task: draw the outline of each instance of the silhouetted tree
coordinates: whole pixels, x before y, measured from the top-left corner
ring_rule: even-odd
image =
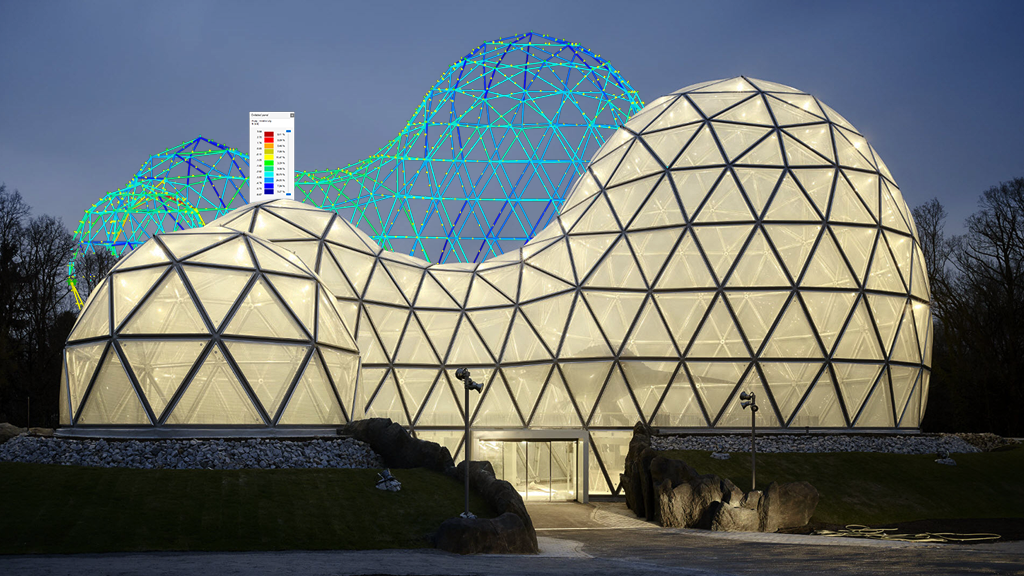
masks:
[[[986,190],[979,201],[979,210],[967,219],[967,233],[945,242],[941,233],[933,235],[920,230],[922,222],[918,221],[924,250],[932,250],[935,270],[928,268],[933,288],[933,308],[936,313],[932,397],[926,417],[926,427],[994,432],[1006,435],[1024,435],[1024,421],[1016,415],[1018,408],[1024,400],[1024,178],[1017,178]],[[942,215],[941,204],[931,202],[919,208],[927,225],[931,216]],[[941,266],[948,259],[949,267]]]
[[[955,239],[946,237],[944,229],[947,213],[942,204],[937,199],[933,199],[913,209],[913,216],[920,240],[932,294],[933,314],[942,315],[938,307],[945,302],[945,293],[949,288],[949,274],[947,270],[957,243]]]
[[[83,302],[106,276],[109,271],[119,259],[107,250],[86,251],[75,259],[75,265],[76,287]]]
[[[2,416],[11,388],[17,377],[18,363],[17,353],[18,343],[14,336],[18,314],[18,296],[23,282],[20,273],[20,254],[24,221],[29,213],[29,207],[24,203],[18,190],[8,191],[6,184],[0,184],[0,416]]]
[[[32,425],[54,425],[56,421],[63,346],[77,314],[67,281],[67,264],[70,260],[75,243],[72,235],[58,219],[44,215],[29,219],[30,210],[17,191],[8,191],[5,185],[0,185],[0,420],[23,425],[28,421],[26,398],[32,398]]]

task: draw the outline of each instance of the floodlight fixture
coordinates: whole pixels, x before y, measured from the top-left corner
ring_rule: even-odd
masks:
[[[756,446],[755,442],[756,428],[756,413],[758,410],[756,403],[756,395],[752,392],[741,392],[739,397],[741,401],[741,409],[751,408],[751,448],[752,470],[752,477],[751,490],[756,489]]]
[[[460,367],[455,374],[456,378],[463,381],[465,388],[464,419],[465,433],[464,437],[465,451],[465,511],[460,515],[464,518],[476,518],[470,511],[469,506],[471,452],[470,425],[470,390],[482,393],[483,385],[475,381],[471,378],[470,371],[464,367]]]

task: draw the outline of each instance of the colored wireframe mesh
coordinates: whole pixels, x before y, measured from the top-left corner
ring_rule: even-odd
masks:
[[[77,246],[69,268],[69,276],[78,304],[82,304],[76,284],[75,262],[90,251],[105,251],[118,258],[142,245],[154,234],[197,228],[225,213],[246,203],[248,163],[247,155],[200,136],[151,156],[140,168],[125,187],[107,194],[85,212],[74,234]]]
[[[604,491],[615,491],[630,428],[638,419],[665,428],[738,428],[750,422],[735,400],[742,389],[758,392],[760,427],[868,428],[917,427],[925,407],[931,360],[929,294],[921,252],[909,211],[887,167],[851,124],[812,96],[784,86],[742,77],[689,88],[653,102],[610,138],[573,189],[560,216],[520,249],[478,263],[434,264],[384,250],[351,223],[338,219],[317,236],[287,214],[299,205],[281,201],[244,208],[215,223],[250,230],[260,221],[293,223],[269,228],[267,239],[289,249],[323,238],[302,256],[332,290],[349,326],[354,326],[363,365],[356,406],[368,416],[388,417],[458,451],[461,441],[461,395],[447,368],[469,365],[489,386],[473,410],[475,425],[498,428],[582,427],[588,431],[600,462]]]
[[[436,262],[476,262],[520,246],[555,217],[572,183],[583,173],[588,159],[620,125],[644,106],[626,80],[604,58],[577,44],[533,32],[486,42],[450,66],[430,89],[400,134],[368,158],[340,169],[296,172],[296,198],[350,218],[385,248]],[[249,156],[201,137],[152,156],[125,188],[108,194],[86,212],[75,235],[80,245],[76,255],[103,248],[117,256],[140,245],[153,234],[196,227],[246,203]],[[74,260],[69,270],[74,288]]]
[[[358,357],[355,341],[321,283],[295,255],[249,235],[225,228],[209,227],[154,236],[120,262],[87,301],[65,347],[65,368],[61,383],[61,423],[65,425],[254,425],[336,425],[348,421],[356,389]]]
[[[539,34],[528,33],[484,43],[448,68],[431,89],[399,135],[367,159],[339,170],[299,172],[296,184],[306,202],[340,212],[363,229],[386,249],[419,257],[430,262],[477,262],[520,246],[554,218],[572,183],[584,170],[588,159],[620,125],[642,108],[642,101],[624,78],[605,60],[583,46]]]

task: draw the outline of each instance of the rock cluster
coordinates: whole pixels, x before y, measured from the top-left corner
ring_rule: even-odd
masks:
[[[987,452],[1009,446],[1017,445],[1019,441],[1015,439],[1002,437],[998,435],[990,433],[955,433],[947,436],[958,438],[983,452]]]
[[[0,445],[0,461],[12,462],[149,469],[338,468],[382,468],[383,464],[379,456],[364,443],[354,439],[317,439],[306,441],[293,441],[272,439],[222,440],[130,440],[126,441],[88,440],[19,436]]]
[[[24,428],[20,428],[11,424],[5,422],[0,424],[0,445],[10,439],[18,436],[26,431]]]
[[[806,525],[813,514],[819,498],[817,490],[807,482],[796,482],[780,485],[773,482],[763,492],[754,490],[744,495],[731,481],[711,474],[701,475],[684,461],[661,457],[653,446],[650,432],[639,422],[634,430],[621,480],[628,507],[638,515],[668,527],[702,528],[721,531],[751,531],[774,532],[780,529]]]
[[[497,479],[489,462],[474,462],[470,466],[470,484],[500,516],[494,519],[466,518],[457,517],[446,520],[433,536],[434,545],[439,549],[460,554],[481,553],[538,553],[536,532],[521,496],[509,482]],[[456,468],[448,449],[436,443],[413,438],[404,427],[387,419],[375,418],[349,423],[342,432],[366,443],[380,454],[387,466],[394,468],[424,467],[447,475],[461,482],[465,482],[465,461]]]
[[[386,466],[392,468],[414,468],[421,467],[448,475],[453,475],[454,462],[448,449],[436,443],[413,438],[405,428],[387,418],[374,418],[350,422],[341,430],[342,434],[352,437],[366,444],[381,457]]]
[[[957,435],[871,435],[821,434],[768,434],[756,436],[756,447],[758,452],[773,453],[873,452],[900,454],[935,454],[941,450],[951,453],[971,453],[981,451]],[[653,448],[657,450],[694,450],[724,452],[750,452],[750,435],[734,434],[730,435],[697,435],[653,436],[651,440]]]

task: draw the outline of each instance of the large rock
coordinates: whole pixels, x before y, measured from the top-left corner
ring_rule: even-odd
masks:
[[[384,417],[351,422],[342,428],[341,432],[367,444],[383,459],[386,466],[392,468],[414,468],[421,467],[443,473],[450,474],[455,465],[448,449],[436,443],[413,438],[404,427]]]
[[[686,462],[662,457],[651,445],[651,430],[639,422],[634,429],[623,473],[620,477],[627,504],[637,515],[657,522],[666,527],[701,528],[724,531],[764,531],[773,532],[779,529],[804,526],[809,522],[818,501],[818,494],[814,487],[804,481],[780,485],[772,482],[764,492],[754,490],[744,495],[732,481],[713,475],[701,475]]]
[[[653,460],[658,457],[658,452],[652,448],[646,448],[640,454],[637,461],[634,466],[637,471],[638,480],[640,485],[640,494],[642,495],[643,509],[643,516],[650,521],[656,521],[658,516],[657,500],[657,496],[655,492],[655,487],[650,474],[650,465]]]
[[[651,448],[651,442],[650,431],[642,422],[638,422],[634,427],[625,461],[622,482],[622,488],[628,508],[634,511],[637,516],[646,517],[646,512],[642,475],[642,466],[640,462],[640,455],[646,450]]]
[[[715,475],[701,475],[692,467],[683,461],[656,456],[650,461],[649,472],[652,483],[655,487],[654,520],[659,522],[662,526],[681,527],[710,527],[711,517],[709,511],[713,503],[722,502],[731,506],[737,506],[744,495],[730,480],[721,478]]]
[[[672,486],[671,480],[666,479],[658,487],[658,520],[662,526],[689,528],[693,527],[706,528],[710,526],[711,519],[709,511],[713,503],[722,501],[729,487],[716,475],[699,475],[677,486]]]
[[[470,466],[470,484],[488,503],[499,515],[510,513],[519,517],[526,531],[531,546],[527,549],[518,550],[519,553],[538,553],[538,548],[535,529],[524,502],[521,496],[509,482],[497,479],[490,463],[486,461],[473,461]],[[466,462],[462,461],[454,471],[453,476],[464,483],[465,480]]]
[[[510,512],[507,512],[494,519],[473,518],[469,519],[460,517],[445,520],[434,537],[434,544],[439,549],[460,554],[492,553],[497,554],[520,553],[537,553],[535,534],[531,534],[519,516]]]
[[[713,531],[759,531],[759,516],[756,510],[743,507],[734,507],[722,502],[715,502],[709,508],[708,514],[710,518],[710,524],[709,528]]]
[[[666,458],[659,456],[652,459],[649,465],[649,468],[652,481],[655,485],[659,485],[666,479],[671,480],[673,487],[691,481],[699,476],[696,470],[685,462],[681,460]]]
[[[2,443],[25,432],[25,429],[13,425],[8,423],[0,423],[0,443]]]
[[[435,533],[435,543],[445,543],[443,549],[461,553],[496,552],[537,553],[538,549],[535,529],[521,496],[507,481],[497,480],[489,461],[470,463],[470,484],[500,516],[494,520],[453,518],[445,521],[442,526],[444,533]],[[466,462],[461,463],[456,469],[448,449],[435,443],[413,438],[404,428],[388,419],[376,418],[351,422],[339,431],[367,444],[383,459],[386,466],[393,468],[410,468],[421,467],[443,473],[460,481],[465,482]],[[453,534],[463,534],[471,543],[461,547],[450,543]],[[520,528],[510,531],[513,526],[508,518],[500,519],[509,514],[518,518]],[[521,530],[526,536],[508,536]]]
[[[759,518],[759,530],[765,532],[774,532],[782,528],[789,528],[805,526],[809,521],[815,509],[819,499],[819,495],[816,489],[807,482],[800,481],[780,485],[772,481],[763,493],[757,507]]]

